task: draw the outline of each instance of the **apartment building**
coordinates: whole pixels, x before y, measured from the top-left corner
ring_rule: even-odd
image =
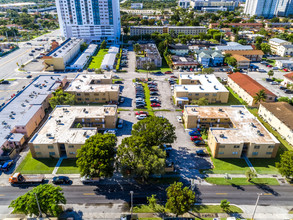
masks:
[[[236,55],[236,54],[244,57],[250,60],[250,61],[255,62],[262,61],[262,58],[264,54],[262,51],[263,50],[238,50],[240,51],[236,50],[226,50],[228,51],[223,51],[223,54],[231,54],[232,56]]]
[[[92,41],[101,42],[105,40],[109,42],[118,42],[120,39],[121,28],[120,13],[120,4],[118,0],[93,0],[89,1],[79,0],[72,1],[66,0],[57,0],[56,3],[59,22],[60,28],[64,37],[69,38],[74,37],[83,39],[87,41]]]
[[[189,0],[190,9],[191,8],[195,10],[199,10],[205,12],[227,11],[234,11],[237,6],[239,5],[239,1],[231,0],[204,0],[206,1],[200,0]],[[179,1],[179,2],[178,6],[181,7],[186,5],[185,3],[185,5],[181,3],[183,1]]]
[[[259,116],[264,119],[264,121],[270,124],[282,137],[284,139],[290,144],[293,146],[293,106],[285,102],[278,102],[274,103],[261,103],[261,104],[258,111]]]
[[[97,45],[95,44],[90,44],[86,50],[78,57],[70,67],[70,69],[75,70],[81,70],[89,63],[90,59],[95,53],[97,49]]]
[[[277,96],[266,88],[264,87],[260,84],[247,75],[239,72],[231,74],[228,77],[227,85],[237,94],[250,106],[255,107],[259,106],[259,103],[254,103],[254,98],[256,95],[260,90],[264,90],[267,96],[265,102],[273,102],[276,100]]]
[[[205,33],[207,32],[207,28],[203,26],[130,26],[130,35],[132,36],[149,35],[156,32],[160,34],[166,33],[178,35],[179,33],[183,33],[187,35],[197,35],[200,33]]]
[[[116,127],[117,117],[117,105],[93,106],[68,106],[65,105],[61,106],[57,106],[45,123],[38,131],[29,142],[29,145],[33,158],[48,158],[53,157],[58,158],[62,157],[75,158],[77,153],[77,149],[80,149],[88,138],[96,134],[99,130],[112,129]]]
[[[58,47],[51,51],[41,59],[45,60],[44,61],[45,71],[53,71],[57,70],[60,71],[60,70],[64,71],[65,69],[71,62],[80,52],[80,48],[81,44],[85,41],[82,39],[74,38],[70,38],[65,41]]]
[[[223,65],[224,61],[224,57],[221,52],[222,51],[208,50],[195,50],[195,56],[199,62],[204,66],[202,67],[212,67],[219,66]]]
[[[179,79],[179,85],[175,85],[173,95],[175,100],[175,104],[179,106],[183,106],[183,105],[188,104],[193,100],[197,100],[203,97],[207,99],[209,103],[227,103],[229,96],[229,91],[217,80],[216,76],[212,74],[208,75],[194,75],[180,74]]]
[[[34,79],[31,83],[18,93],[0,109],[0,157],[5,156],[14,157],[22,147],[24,143],[28,140],[39,125],[45,116],[46,111],[49,107],[49,99],[54,91],[59,88],[65,86],[67,81],[66,76],[56,75],[41,75]]]
[[[207,106],[185,105],[183,115],[184,124],[187,129],[195,129],[197,128],[208,129],[208,144],[211,150],[212,156],[216,158],[240,158],[245,156],[249,158],[272,158],[276,157],[279,145],[280,144],[276,138],[261,124],[257,118],[253,115],[243,106]]]
[[[144,51],[144,56],[136,56],[136,68],[141,69],[145,69],[145,65],[149,64],[150,63],[154,63],[156,67],[161,67],[162,65],[162,58],[155,44],[151,43],[147,44],[141,44],[141,50]]]
[[[227,42],[227,45],[221,46],[217,46],[216,45],[215,50],[224,51],[236,51],[249,50],[253,50],[253,47],[250,45],[242,45],[236,42]]]
[[[285,86],[290,85],[293,85],[293,72],[291,73],[285,74],[284,77],[284,81],[281,83]]]
[[[256,15],[257,17],[262,16],[266,18],[270,18],[274,16],[276,13],[278,5],[279,0],[247,0],[245,6],[244,10],[244,14],[252,16]]]
[[[131,9],[143,9],[143,3],[131,3]]]
[[[119,85],[112,84],[112,78],[111,76],[92,74],[94,75],[85,74],[81,74],[76,76],[76,77],[70,84],[66,90],[66,92],[75,95],[76,99],[76,102],[81,103],[117,103],[119,99],[119,94],[120,90]]]
[[[240,27],[246,29],[258,29],[263,28],[263,24],[261,23],[225,23],[225,25],[233,27]],[[209,26],[209,28],[216,28],[220,26],[222,24],[218,23],[210,23]]]
[[[280,56],[284,56],[285,55],[287,51],[286,46],[288,45],[292,45],[292,43],[278,38],[273,38],[269,40],[269,44],[271,48],[272,53]]]

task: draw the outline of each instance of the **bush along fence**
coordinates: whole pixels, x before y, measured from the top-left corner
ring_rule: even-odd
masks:
[[[0,56],[1,57],[2,57],[9,54],[10,53],[20,48],[18,46],[14,46],[14,48],[8,51],[2,53],[1,51]]]
[[[119,71],[121,62],[122,50],[122,49],[121,47],[118,55],[117,53],[117,58],[116,71]]]

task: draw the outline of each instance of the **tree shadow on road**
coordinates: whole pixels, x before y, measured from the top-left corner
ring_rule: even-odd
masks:
[[[79,210],[80,211],[75,211],[75,210],[71,208],[67,208],[58,218],[58,219],[63,220],[71,219],[78,220],[82,220],[83,218],[83,212]]]
[[[269,193],[275,196],[279,196],[279,193],[269,186],[268,185],[255,183],[252,181],[251,182],[255,184],[256,187],[260,189],[265,193]]]

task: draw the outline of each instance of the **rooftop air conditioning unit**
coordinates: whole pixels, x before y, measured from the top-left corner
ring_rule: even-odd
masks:
[[[220,134],[220,137],[223,138],[225,137],[224,134]]]
[[[53,135],[51,133],[47,133],[46,136],[49,137]]]

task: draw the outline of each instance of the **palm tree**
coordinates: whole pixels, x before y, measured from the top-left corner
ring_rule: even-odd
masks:
[[[250,182],[252,178],[258,177],[257,176],[257,174],[253,171],[249,169],[249,170],[246,171],[245,174],[248,182]]]
[[[256,94],[253,98],[254,99],[254,103],[256,104],[262,101],[265,101],[267,97],[267,96],[264,89],[261,90],[257,93]]]

